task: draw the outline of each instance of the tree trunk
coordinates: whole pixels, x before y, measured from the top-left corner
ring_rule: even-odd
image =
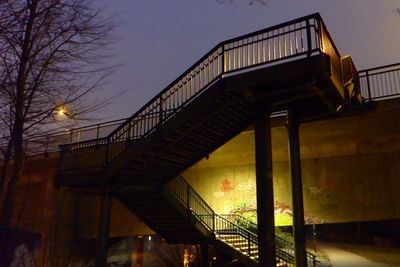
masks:
[[[0,179],[0,215],[3,206],[4,194],[3,196],[4,189],[7,183],[7,173],[9,165],[12,155],[12,143],[13,141],[11,137],[11,140],[8,142],[7,147],[4,153],[3,154],[4,157],[2,161],[2,169]]]

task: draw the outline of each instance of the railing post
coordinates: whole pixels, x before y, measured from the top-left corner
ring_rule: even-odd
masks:
[[[221,71],[221,75],[223,75],[224,74],[226,70],[225,61],[225,43],[223,43],[222,46],[222,51],[221,56],[222,60],[221,69],[222,67]]]
[[[367,87],[369,101],[371,101],[372,97],[371,96],[371,91],[370,86],[369,73],[367,69],[366,73]]]
[[[312,261],[313,267],[315,267],[317,262],[316,257],[317,259],[316,255],[312,255]]]
[[[70,134],[69,144],[70,143],[72,143],[73,135],[73,129],[71,129]]]
[[[100,124],[97,125],[96,139],[100,138],[99,137],[100,128]]]
[[[323,23],[321,19],[319,18],[317,19],[318,25],[318,29],[319,43],[319,47],[320,51],[323,51]]]
[[[160,100],[160,110],[159,121],[160,125],[163,121],[163,95],[161,95]]]
[[[105,167],[108,163],[110,159],[110,142],[111,144],[110,140],[110,136],[109,138],[108,136],[106,144],[105,159],[104,165]]]
[[[311,19],[307,19],[306,22],[307,39],[307,57],[310,57],[311,55],[312,46],[311,37],[311,31],[310,22],[309,20]]]
[[[248,247],[248,254],[250,258],[251,256],[251,245],[250,238],[250,234],[248,231],[247,235]]]
[[[81,130],[78,129],[77,136],[77,142],[80,142]]]

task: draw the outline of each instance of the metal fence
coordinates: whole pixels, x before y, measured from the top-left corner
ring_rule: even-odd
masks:
[[[68,129],[61,131],[54,131],[43,134],[32,135],[25,138],[25,147],[26,155],[31,155],[47,153],[59,151],[59,146],[64,144],[75,143],[96,139],[107,137],[110,133],[123,123],[127,119],[121,119],[95,124],[77,128]],[[1,147],[6,147],[8,143],[0,144]],[[0,158],[4,155],[0,155]]]
[[[361,92],[366,101],[379,100],[387,99],[397,97],[400,95],[400,63],[396,63],[398,64],[393,64],[359,71],[360,85]]]

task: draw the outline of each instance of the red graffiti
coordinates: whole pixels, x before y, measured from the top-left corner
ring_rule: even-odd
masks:
[[[229,192],[233,190],[234,190],[234,186],[233,185],[229,180],[225,179],[222,182],[222,184],[220,190],[223,192]]]

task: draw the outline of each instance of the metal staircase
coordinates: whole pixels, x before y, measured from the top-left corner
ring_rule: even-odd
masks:
[[[350,72],[350,75],[343,75],[341,57],[332,40],[319,14],[314,14],[220,43],[162,91],[137,112],[106,137],[61,146],[61,166],[56,175],[55,184],[59,186],[117,189],[123,187],[128,187],[137,183],[159,184],[170,179],[204,157],[239,133],[253,122],[255,102],[269,106],[270,113],[289,109],[296,112],[299,118],[307,118],[335,112],[349,101],[349,96],[344,85],[357,80],[357,72]],[[345,60],[349,70],[354,70],[351,60]]]
[[[200,230],[205,233],[209,242],[214,238],[218,246],[225,250],[230,250],[241,262],[250,266],[257,266],[258,255],[257,236],[257,224],[254,223],[238,215],[231,214],[227,215],[218,215],[212,209],[188,183],[183,177],[178,176],[165,184],[162,190],[164,195],[168,201],[173,201],[177,210],[181,210],[182,216],[189,219]],[[277,266],[294,266],[295,260],[294,253],[294,244],[276,235],[276,246]],[[316,256],[307,251],[308,266],[316,266]]]
[[[216,215],[192,189],[183,193],[173,186],[174,177],[231,139],[253,123],[256,105],[266,105],[270,113],[291,110],[302,120],[336,112],[344,106],[358,103],[358,75],[351,60],[346,57],[344,69],[342,59],[319,14],[313,14],[298,19],[220,43],[174,81],[131,117],[105,137],[60,146],[61,163],[54,180],[56,186],[112,193],[157,232],[171,242],[201,242],[214,236],[234,252],[239,251],[239,257],[245,257],[246,261],[257,262],[256,233],[242,227],[226,217]],[[285,250],[278,248],[276,256],[290,264],[294,261]],[[187,209],[177,208],[176,201],[188,205]],[[180,198],[168,197],[172,192]],[[168,189],[160,189],[167,182]],[[172,201],[165,202],[166,197]],[[189,217],[181,217],[183,213]]]

